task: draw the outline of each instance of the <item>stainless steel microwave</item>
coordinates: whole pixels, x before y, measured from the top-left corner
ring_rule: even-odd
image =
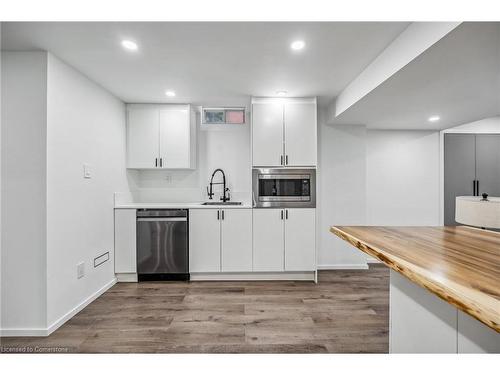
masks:
[[[316,205],[316,169],[289,169],[267,168],[255,168],[253,171],[253,193],[254,207],[265,208],[314,208]]]

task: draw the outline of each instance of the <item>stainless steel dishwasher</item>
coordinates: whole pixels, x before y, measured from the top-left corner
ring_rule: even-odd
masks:
[[[189,280],[188,239],[188,210],[158,210],[142,209],[137,211],[137,272],[139,281],[154,280]]]

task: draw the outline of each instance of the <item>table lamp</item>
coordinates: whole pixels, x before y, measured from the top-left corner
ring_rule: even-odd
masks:
[[[500,229],[500,197],[488,197],[488,194],[484,193],[482,197],[470,196],[460,196],[456,197],[455,221],[459,223],[471,226],[480,227],[484,229],[488,228],[495,229]]]

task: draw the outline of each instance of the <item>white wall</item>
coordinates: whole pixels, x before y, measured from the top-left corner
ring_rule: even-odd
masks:
[[[366,184],[367,206],[367,225],[410,226],[439,225],[439,133],[435,131],[399,131],[369,130],[367,134],[367,175]]]
[[[49,326],[94,294],[114,279],[113,252],[114,244],[113,203],[113,192],[128,190],[125,166],[125,105],[103,89],[49,53],[48,64],[47,127],[47,317]],[[110,251],[110,260],[95,269],[92,260],[106,251]],[[83,179],[83,163],[89,163],[92,173],[92,179]],[[85,277],[77,280],[77,265],[80,261],[85,263]]]
[[[317,206],[318,216],[318,264],[320,269],[337,268],[361,268],[366,267],[367,258],[363,253],[339,239],[327,230],[333,225],[439,225],[439,131],[408,131],[366,130],[366,126],[338,125],[326,125],[327,110],[320,110],[319,115],[319,161],[318,184],[319,193]]]
[[[211,175],[216,168],[220,168],[224,170],[231,191],[238,192],[249,192],[251,188],[251,152],[250,150],[251,140],[250,124],[233,127],[233,130],[206,130],[200,132],[200,146],[199,150],[200,154],[199,164],[200,168],[200,178],[201,186],[204,188],[209,184]],[[221,186],[214,187],[215,191],[222,191]],[[219,194],[214,195],[214,199],[218,198]],[[216,179],[220,180],[220,176]]]
[[[2,335],[44,335],[68,318],[100,291],[114,282],[113,250],[114,246],[113,192],[128,189],[125,165],[125,105],[100,87],[53,56],[44,52],[2,52],[2,134],[1,143],[2,179]],[[94,256],[110,251],[110,260],[97,268],[93,267]],[[85,264],[86,276],[77,280],[76,264],[82,260]],[[83,179],[83,163],[89,163],[92,171],[92,179]]]
[[[2,329],[8,330],[23,329],[37,330],[45,327],[46,297],[46,171],[46,100],[47,54],[42,52],[8,52],[2,51],[2,78],[1,119],[2,123],[1,156],[1,194],[2,272],[1,292],[2,306]]]
[[[333,225],[365,225],[366,193],[365,189],[366,181],[366,163],[365,150],[366,128],[362,126],[326,126],[326,111],[319,111],[318,150],[319,160],[317,182],[319,192],[317,205],[318,225],[318,254],[317,261],[319,268],[366,268],[366,259],[363,253],[349,245],[331,233],[328,228]]]

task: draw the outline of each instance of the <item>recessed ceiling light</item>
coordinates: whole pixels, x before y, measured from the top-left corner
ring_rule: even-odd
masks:
[[[121,43],[121,44],[124,48],[128,50],[135,51],[139,48],[138,47],[137,43],[134,42],[130,40],[123,40]]]
[[[176,94],[175,92],[171,90],[167,90],[165,93],[165,95],[169,97],[173,97],[177,95]]]
[[[287,95],[287,91],[281,90],[279,91],[278,91],[275,93],[279,96],[285,96]]]
[[[430,122],[436,122],[440,120],[440,116],[435,115],[428,118],[429,123]]]
[[[290,46],[292,50],[302,50],[305,46],[305,42],[301,40],[297,40],[297,41],[292,42]]]

